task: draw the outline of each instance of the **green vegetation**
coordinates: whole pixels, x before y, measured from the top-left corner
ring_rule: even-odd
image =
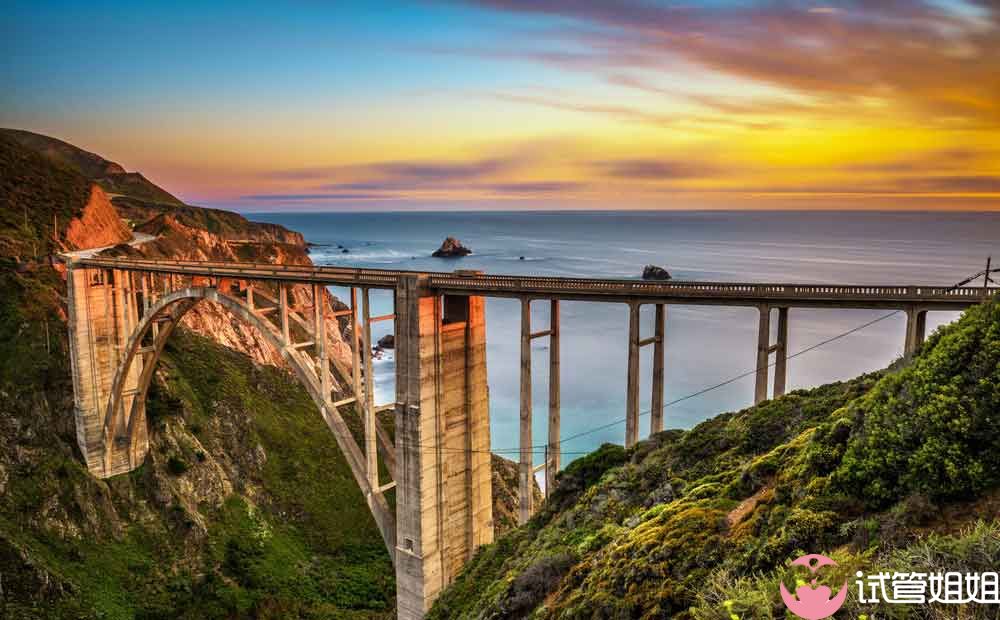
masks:
[[[92,479],[71,450],[68,436],[58,437],[60,449],[54,452],[21,440],[21,447],[39,455],[12,466],[9,486],[0,503],[0,539],[21,549],[61,586],[61,593],[36,599],[31,592],[15,592],[5,611],[12,617],[74,618],[78,617],[127,618],[391,618],[394,583],[391,563],[361,495],[333,439],[304,391],[281,369],[255,366],[248,358],[181,329],[172,340],[163,363],[165,380],[152,391],[149,410],[154,443],[148,463],[132,474],[106,481]]]
[[[0,129],[0,139],[16,143],[28,150],[35,152],[57,165],[74,171],[89,181],[96,181],[108,194],[115,195],[130,196],[143,201],[162,205],[183,206],[182,202],[138,173],[128,173],[121,166],[102,157],[55,138],[26,131],[13,129]]]
[[[1000,303],[970,309],[961,320],[932,336],[916,359],[881,373],[791,394],[736,413],[723,414],[686,432],[668,430],[626,452],[609,446],[567,468],[551,501],[527,524],[480,551],[433,608],[430,618],[666,618],[722,619],[786,617],[776,590],[780,580],[790,584],[789,561],[806,552],[828,553],[842,565],[838,578],[860,568],[877,571],[879,567],[914,570],[995,566],[1000,547],[995,521],[1000,431]],[[881,617],[936,617],[942,610],[897,607],[879,611]],[[851,602],[845,618],[874,612]]]
[[[0,134],[0,262],[0,270],[13,269],[16,262],[50,255],[58,249],[53,237],[53,225],[58,224],[62,230],[71,219],[80,215],[89,198],[90,184],[86,179],[69,167],[54,164],[41,155],[23,147]]]
[[[393,617],[394,576],[387,552],[348,467],[314,405],[289,372],[253,363],[249,358],[184,330],[175,332],[159,368],[148,401],[151,451],[144,465],[132,473],[101,481],[86,472],[77,449],[65,318],[65,281],[46,261],[20,268],[27,258],[56,250],[49,238],[54,214],[64,225],[86,202],[89,182],[70,167],[52,162],[0,136],[0,339],[0,618],[153,620],[233,618],[385,619]]]

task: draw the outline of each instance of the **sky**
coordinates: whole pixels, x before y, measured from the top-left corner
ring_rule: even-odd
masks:
[[[229,2],[73,2],[12,0],[0,18],[0,124],[59,137],[138,171],[189,203],[248,211],[459,209],[1000,209],[1000,0],[708,1],[513,0]]]

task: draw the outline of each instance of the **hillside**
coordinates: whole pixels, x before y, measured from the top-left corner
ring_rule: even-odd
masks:
[[[105,252],[156,257],[311,264],[302,235],[275,225],[250,222],[238,214],[183,205],[164,208],[116,199],[113,207],[97,184],[68,162],[0,135],[0,372],[0,619],[137,619],[290,618],[386,619],[394,616],[395,575],[380,536],[339,449],[304,390],[280,365],[280,357],[244,326],[208,303],[189,314],[170,342],[157,370],[148,403],[151,445],[147,463],[130,474],[99,481],[86,472],[77,449],[65,317],[66,286],[54,253],[129,240],[132,234],[117,213],[136,216],[133,223],[156,238],[135,247],[119,245]],[[494,463],[498,514],[510,511],[514,496],[510,462],[497,458]],[[334,355],[347,356],[340,324],[329,330]],[[306,290],[292,290],[306,304]],[[382,421],[391,430],[391,414]],[[359,417],[345,416],[356,427]]]
[[[127,172],[122,165],[107,160],[100,156],[55,138],[22,130],[14,129],[0,128],[0,135],[65,167],[76,171],[86,179],[97,182],[108,195],[128,196],[142,201],[164,205],[183,206],[182,202],[165,190],[154,184],[137,172]]]
[[[571,464],[560,476],[557,491],[530,523],[483,549],[438,601],[430,617],[491,619],[676,618],[733,620],[786,617],[777,588],[791,560],[807,552],[830,554],[848,575],[859,569],[993,571],[1000,558],[1000,493],[1000,302],[973,308],[930,339],[914,361],[846,382],[796,392],[739,412],[720,415],[687,431],[665,431],[627,451],[611,444]],[[959,617],[953,606],[861,608],[852,597],[838,617],[993,618],[991,606],[967,607]]]
[[[0,369],[0,618],[285,618],[289,617],[388,618],[393,613],[394,579],[389,558],[360,493],[334,441],[305,392],[284,370],[262,364],[187,330],[179,330],[160,365],[149,403],[152,445],[147,463],[131,474],[104,481],[93,478],[83,467],[76,446],[65,317],[65,282],[46,257],[59,250],[86,247],[105,241],[104,225],[132,236],[106,199],[98,212],[92,209],[94,184],[75,169],[0,136],[0,162],[3,166],[0,205]],[[218,253],[221,258],[237,256],[208,230],[179,226],[144,249],[154,255]],[[237,348],[253,346],[244,333],[206,306],[205,314],[192,316],[204,331],[223,339],[238,332]],[[308,262],[304,247],[264,240],[250,248],[253,258],[282,252]],[[233,233],[242,218],[227,217]],[[75,221],[78,243],[69,242]],[[201,221],[212,222],[217,214],[206,214]]]
[[[90,233],[101,246],[129,240],[132,234],[119,220],[100,188],[68,167],[49,161],[43,156],[23,147],[0,134],[0,249],[0,258],[18,263],[28,263],[43,259],[58,251],[77,249],[81,241],[80,229],[85,219]]]

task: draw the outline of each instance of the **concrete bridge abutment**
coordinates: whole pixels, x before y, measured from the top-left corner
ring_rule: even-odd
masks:
[[[70,355],[74,388],[74,410],[78,445],[89,470],[97,476],[103,478],[131,471],[144,461],[148,448],[144,398],[138,396],[143,360],[141,354],[121,377],[121,397],[118,403],[122,411],[111,428],[105,428],[106,415],[119,365],[133,330],[139,321],[138,305],[148,303],[141,292],[145,288],[137,290],[132,272],[109,269],[79,269],[70,264],[67,272]]]
[[[396,289],[396,344],[397,383],[396,426],[397,468],[396,491],[397,514],[396,561],[398,619],[407,620],[421,619],[443,588],[450,583],[479,546],[493,541],[489,408],[486,368],[485,301],[483,297],[431,294],[425,277],[410,275],[402,277]]]

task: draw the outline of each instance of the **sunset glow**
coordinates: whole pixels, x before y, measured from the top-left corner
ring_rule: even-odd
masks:
[[[4,56],[0,124],[55,135],[123,163],[193,204],[248,210],[729,208],[1000,209],[1000,5],[993,1],[730,2],[487,0],[479,2],[358,3],[322,2],[194,5],[111,3],[14,2],[3,18]]]

